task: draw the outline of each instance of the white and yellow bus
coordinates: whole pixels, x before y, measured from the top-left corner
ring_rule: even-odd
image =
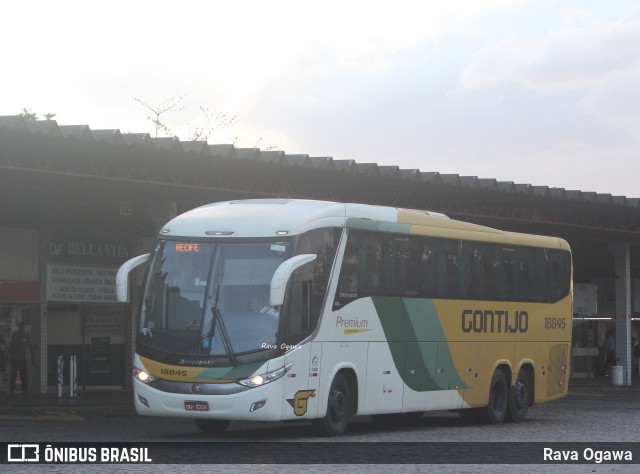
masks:
[[[370,415],[379,420],[407,419],[431,410],[460,410],[461,416],[493,423],[522,420],[531,404],[557,399],[567,395],[572,321],[572,270],[570,248],[563,239],[513,233],[453,220],[439,213],[367,205],[277,199],[222,202],[196,208],[166,223],[153,254],[138,256],[121,266],[116,280],[119,301],[128,301],[128,273],[148,261],[133,368],[135,407],[140,415],[193,418],[201,431],[210,434],[223,432],[233,420],[255,421],[310,420],[326,435],[341,435],[353,415]]]

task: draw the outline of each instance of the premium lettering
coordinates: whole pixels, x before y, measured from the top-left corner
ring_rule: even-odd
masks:
[[[368,320],[360,320],[356,317],[355,319],[343,319],[342,317],[338,316],[336,320],[336,327],[349,328],[368,328]]]

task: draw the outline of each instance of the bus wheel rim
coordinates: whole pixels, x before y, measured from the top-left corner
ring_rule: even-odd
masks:
[[[526,406],[528,397],[527,388],[525,384],[522,381],[518,380],[513,388],[515,396],[514,397],[514,401],[517,408],[521,408]]]
[[[335,389],[331,394],[330,412],[331,418],[334,422],[339,422],[345,418],[346,414],[346,398],[344,393],[340,389]]]
[[[502,384],[496,383],[493,388],[492,393],[493,391],[492,408],[495,413],[502,413],[505,409],[505,405],[504,388]]]

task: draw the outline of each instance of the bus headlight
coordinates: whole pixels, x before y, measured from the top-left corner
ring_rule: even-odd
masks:
[[[158,379],[146,371],[145,371],[136,367],[133,367],[133,376],[138,380],[146,384],[147,384],[156,380]]]
[[[239,384],[252,388],[267,384],[276,380],[282,377],[291,369],[292,363],[290,363],[285,366],[281,368],[274,371],[269,372],[262,374],[257,374],[250,377],[246,379],[238,381]]]

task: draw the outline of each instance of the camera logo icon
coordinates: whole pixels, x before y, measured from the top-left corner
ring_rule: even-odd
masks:
[[[7,461],[9,462],[32,463],[30,462],[38,463],[40,458],[39,451],[39,444],[8,444],[7,449]]]

